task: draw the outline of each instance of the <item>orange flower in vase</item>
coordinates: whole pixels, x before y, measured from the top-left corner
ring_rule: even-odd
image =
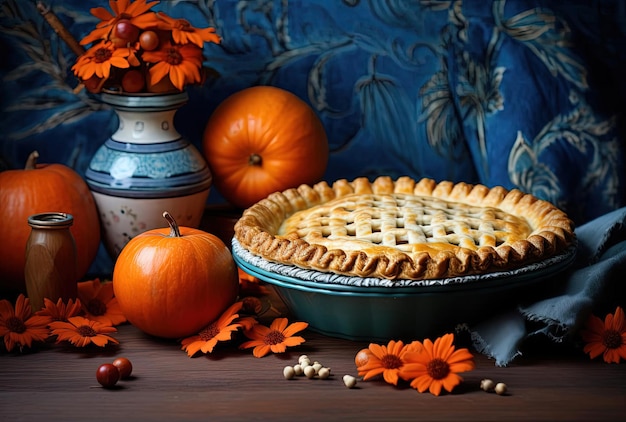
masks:
[[[135,93],[177,91],[182,91],[186,85],[203,83],[203,47],[205,42],[219,44],[222,40],[213,28],[196,28],[184,19],[175,19],[162,12],[153,12],[152,8],[158,1],[148,3],[144,0],[110,0],[109,4],[113,14],[101,7],[92,9],[91,13],[101,20],[93,31],[81,40],[82,45],[93,44],[88,50],[77,58],[72,70],[90,92],[97,93],[102,92]]]
[[[179,45],[169,43],[165,43],[160,49],[154,51],[144,52],[143,59],[147,62],[154,65],[150,67],[148,80],[149,86],[154,87],[168,75],[170,81],[177,89],[182,91],[185,85],[190,84],[196,84],[201,82],[202,78],[199,70],[202,63],[202,49],[192,44]]]

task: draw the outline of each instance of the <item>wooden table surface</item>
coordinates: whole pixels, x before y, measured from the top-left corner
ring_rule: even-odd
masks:
[[[283,353],[255,359],[250,350],[238,350],[236,344],[220,343],[212,355],[189,358],[178,342],[161,340],[146,335],[130,324],[119,326],[115,336],[120,342],[118,346],[85,350],[62,346],[44,345],[42,349],[24,354],[7,353],[0,348],[0,421],[219,421],[242,420],[246,421],[371,420],[386,422],[398,420],[452,421],[626,421],[626,364],[607,364],[600,360],[592,361],[579,350],[556,345],[538,344],[530,347],[508,367],[496,367],[493,360],[476,353],[476,370],[463,374],[466,381],[451,393],[435,397],[428,393],[419,393],[408,386],[394,387],[381,380],[360,381],[354,389],[345,388],[342,379],[344,374],[356,375],[354,355],[368,344],[323,336],[307,329],[303,334],[307,343]],[[129,357],[134,366],[132,379],[118,382],[116,389],[104,389],[96,382],[95,373],[100,364],[110,362],[117,356]],[[332,376],[326,380],[298,378],[286,381],[282,374],[284,366],[295,364],[302,353],[332,369]],[[218,210],[207,214],[202,227],[228,241],[236,215]],[[485,378],[508,384],[508,395],[502,396],[480,390],[480,381]],[[284,311],[279,302],[276,307]]]
[[[354,360],[355,353],[367,344],[323,336],[308,330],[303,333],[306,343],[283,354],[270,354],[263,358],[254,358],[250,350],[239,350],[234,343],[221,343],[213,354],[189,358],[177,342],[157,339],[144,334],[130,324],[123,324],[115,335],[120,342],[118,346],[85,350],[58,345],[45,345],[39,350],[23,354],[0,352],[0,421],[102,421],[111,420],[140,421],[243,420],[247,421],[320,420],[367,420],[390,421],[398,420],[547,421],[626,421],[626,364],[607,364],[598,360],[592,361],[578,350],[542,346],[520,357],[507,367],[495,367],[494,361],[476,353],[476,370],[464,374],[465,381],[451,393],[435,397],[428,393],[421,394],[407,386],[394,387],[381,380],[359,381],[354,389],[345,388],[342,379],[344,374],[356,375]],[[104,389],[96,382],[95,371],[100,364],[110,362],[117,356],[127,356],[134,365],[132,379],[119,382],[116,389]],[[301,377],[286,381],[282,374],[283,366],[295,364],[302,353],[330,368],[333,376],[325,380]],[[483,377],[508,384],[508,395],[501,396],[480,390],[479,385]]]

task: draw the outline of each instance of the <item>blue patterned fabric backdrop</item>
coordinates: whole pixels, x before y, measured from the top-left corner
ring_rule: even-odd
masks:
[[[214,26],[223,38],[222,45],[205,45],[206,64],[219,72],[219,77],[200,87],[189,87],[190,100],[176,116],[177,129],[201,150],[201,135],[213,109],[227,96],[251,85],[273,85],[289,90],[308,102],[320,117],[328,133],[331,154],[325,180],[362,176],[401,175],[515,187],[550,201],[567,211],[578,225],[626,204],[623,131],[626,90],[626,2],[582,0],[464,0],[290,0],[177,0],[161,2],[153,8],[190,21],[196,27]],[[67,164],[83,175],[96,149],[118,126],[114,112],[85,91],[74,92],[77,82],[70,69],[76,57],[39,14],[34,0],[0,0],[0,75],[3,89],[0,98],[0,152],[5,168],[21,168],[32,149],[40,151],[41,161]],[[45,2],[78,40],[91,31],[98,20],[88,13],[91,7],[108,6],[108,2],[91,0],[49,0]],[[212,190],[209,203],[224,202],[218,191]]]

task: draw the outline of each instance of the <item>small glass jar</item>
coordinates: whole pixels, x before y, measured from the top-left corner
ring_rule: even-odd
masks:
[[[28,223],[32,229],[26,245],[25,266],[25,277],[26,289],[33,312],[40,310],[44,305],[44,297],[56,303],[59,298],[65,300],[77,298],[77,287],[76,248],[75,241],[70,231],[73,221],[73,215],[59,212],[49,212],[32,215],[28,219]]]

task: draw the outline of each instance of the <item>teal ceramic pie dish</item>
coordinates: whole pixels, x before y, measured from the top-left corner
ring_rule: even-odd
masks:
[[[515,270],[437,280],[390,280],[342,276],[270,262],[248,252],[233,238],[232,245],[233,257],[242,270],[273,286],[293,317],[298,320],[308,322],[311,330],[330,336],[358,341],[413,340],[439,336],[447,332],[453,332],[461,324],[471,325],[497,313],[508,307],[513,307],[525,300],[538,297],[559,279],[557,275],[565,271],[575,258],[576,250],[575,243],[562,253],[548,259]]]

